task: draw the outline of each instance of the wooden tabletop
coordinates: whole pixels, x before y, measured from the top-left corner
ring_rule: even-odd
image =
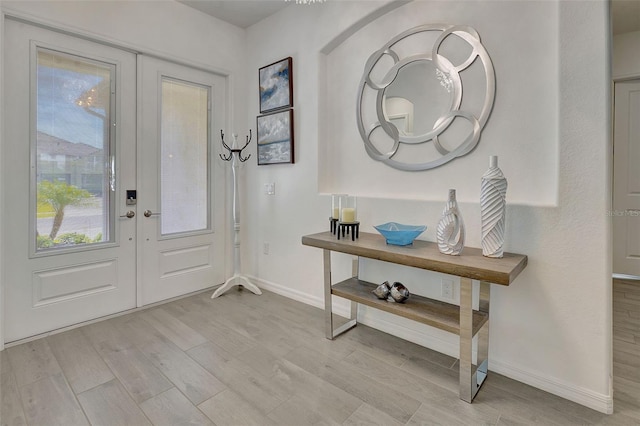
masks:
[[[482,256],[482,250],[478,248],[465,247],[460,256],[453,256],[440,253],[436,243],[418,240],[408,246],[398,246],[386,244],[386,240],[379,234],[360,232],[359,237],[355,242],[348,238],[339,240],[330,232],[302,236],[302,244],[305,245],[349,254],[443,273],[468,278],[504,285],[509,285],[527,265],[527,256],[505,252],[503,258],[490,258]]]

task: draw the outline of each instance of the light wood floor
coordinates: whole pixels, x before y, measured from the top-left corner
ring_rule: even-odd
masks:
[[[265,291],[262,296],[233,290],[213,301],[206,293],[16,346],[0,352],[0,423],[12,425],[126,425],[214,424],[219,425],[271,425],[342,424],[346,425],[459,424],[640,424],[637,352],[640,298],[617,306],[616,347],[627,355],[618,358],[616,384],[622,396],[616,402],[616,414],[608,416],[493,373],[491,374],[472,405],[459,401],[457,363],[454,359],[361,325],[333,341],[324,339],[322,311]],[[616,291],[629,297],[634,289],[620,283]]]
[[[613,354],[614,362],[613,366],[614,382],[614,407],[620,411],[635,411],[636,417],[640,417],[640,372],[640,281],[614,280],[613,287],[613,320],[614,324],[613,333]]]

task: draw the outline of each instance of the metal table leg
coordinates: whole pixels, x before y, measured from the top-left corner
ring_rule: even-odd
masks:
[[[460,278],[460,285],[460,398],[470,404],[487,376],[488,368],[489,319],[477,333],[477,364],[473,364],[473,331],[472,280],[468,278]],[[479,310],[489,314],[490,296],[490,283],[481,281],[480,288]]]
[[[333,324],[332,303],[332,295],[331,288],[332,284],[331,271],[331,250],[323,249],[324,283],[325,317],[325,334],[326,338],[331,340],[341,334],[357,325],[357,302],[351,301],[349,321],[341,326],[334,330]],[[357,278],[358,274],[358,260],[353,262],[352,276]]]

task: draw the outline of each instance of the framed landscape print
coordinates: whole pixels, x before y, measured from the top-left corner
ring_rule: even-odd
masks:
[[[275,112],[257,117],[257,137],[258,165],[265,165],[287,163],[294,163],[294,143],[293,120],[293,109]]]
[[[259,69],[259,86],[260,108],[260,113],[263,113],[280,109],[293,107],[293,89],[292,66],[292,58],[288,57]]]

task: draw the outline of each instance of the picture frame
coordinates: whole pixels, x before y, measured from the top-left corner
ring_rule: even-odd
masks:
[[[292,57],[287,57],[259,69],[259,89],[260,111],[261,114],[285,108],[293,108],[293,86]]]
[[[293,108],[281,111],[277,111],[257,117],[257,151],[258,165],[284,164],[287,163],[293,164],[295,162],[294,147],[294,119]]]

